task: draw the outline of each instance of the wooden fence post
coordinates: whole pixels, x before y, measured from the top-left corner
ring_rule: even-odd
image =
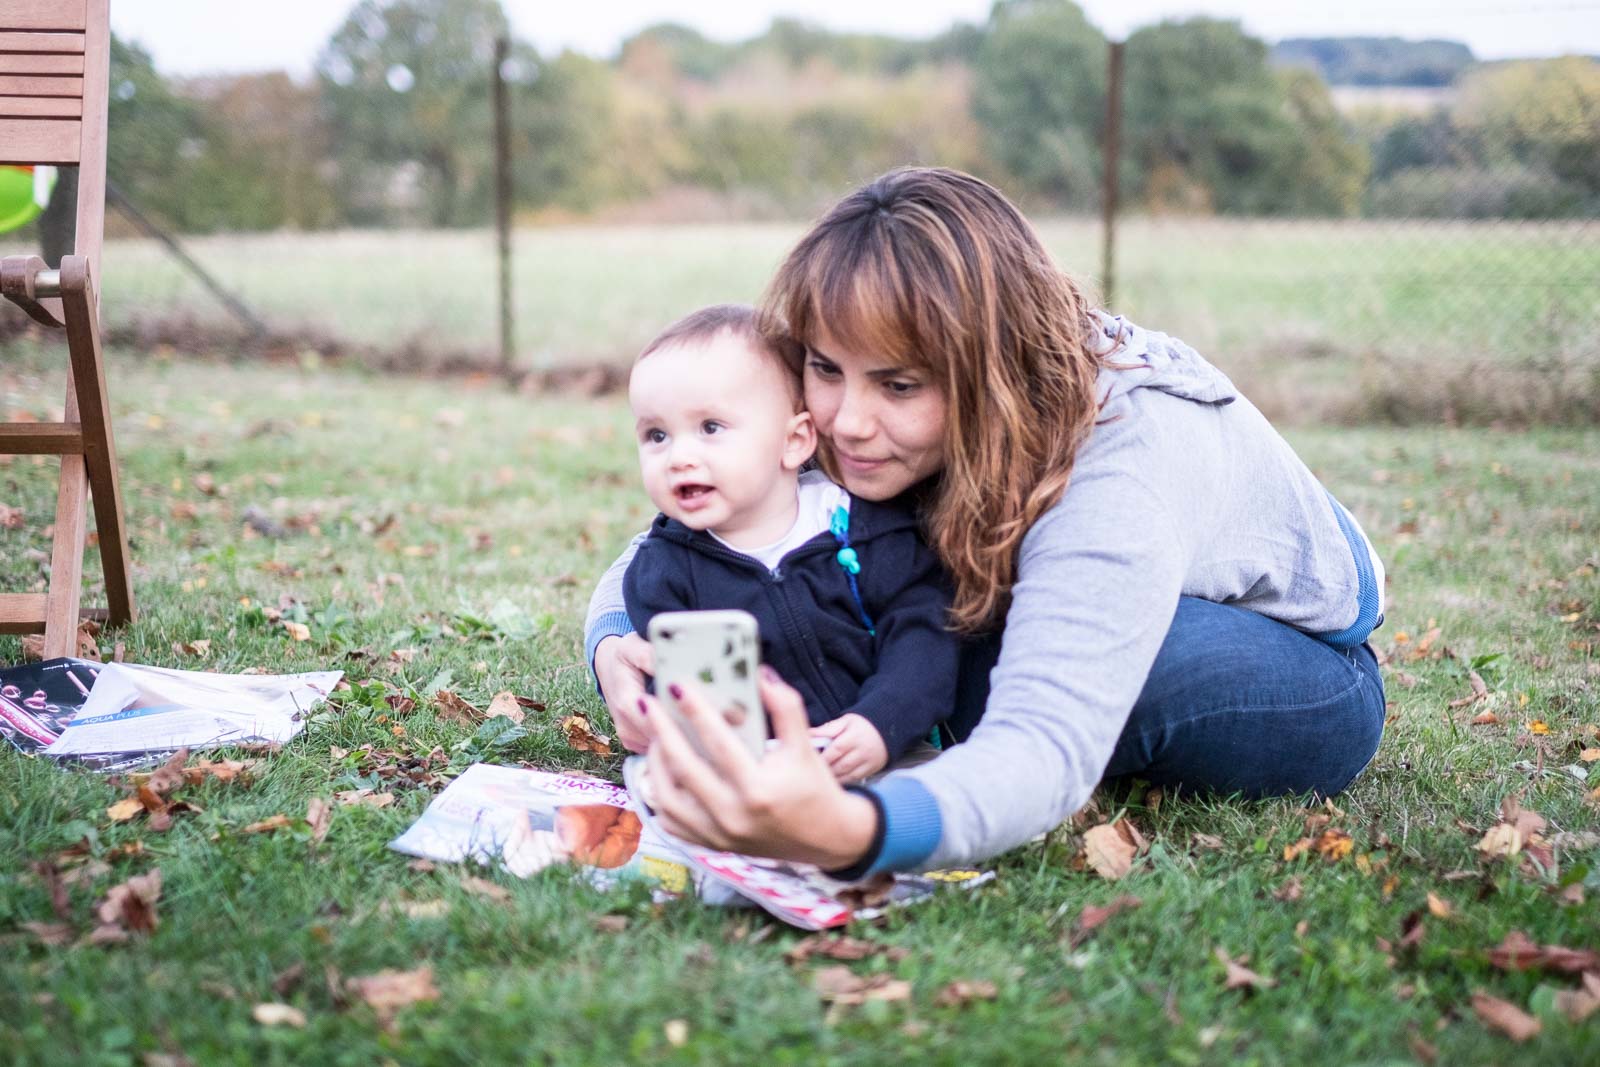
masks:
[[[502,37],[496,40],[494,52],[493,87],[494,126],[496,173],[496,223],[498,243],[499,341],[500,373],[509,380],[514,374],[514,328],[512,304],[511,223],[512,180],[509,138],[509,103],[504,70],[509,54],[509,39]]]

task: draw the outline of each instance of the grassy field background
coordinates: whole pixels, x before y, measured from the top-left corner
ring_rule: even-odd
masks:
[[[137,662],[225,671],[341,669],[360,687],[259,768],[253,782],[209,783],[181,793],[200,807],[163,834],[106,817],[119,792],[104,780],[0,751],[0,999],[8,1005],[4,1059],[21,1063],[292,1063],[683,1063],[1038,1062],[1579,1064],[1594,1058],[1600,1015],[1574,1025],[1554,1005],[1569,976],[1493,968],[1487,951],[1516,929],[1542,944],[1600,947],[1598,811],[1581,753],[1600,742],[1600,432],[1300,427],[1291,442],[1372,533],[1390,569],[1390,611],[1376,643],[1390,658],[1390,723],[1374,765],[1327,816],[1353,839],[1347,856],[1283,855],[1306,832],[1308,813],[1292,802],[1153,801],[1139,789],[1102,800],[1106,814],[1125,807],[1153,844],[1132,875],[1113,885],[1073,865],[1079,838],[1070,827],[997,860],[998,881],[973,896],[939,899],[851,932],[888,950],[848,966],[909,981],[909,1000],[830,1009],[812,986],[823,961],[787,963],[798,936],[756,915],[597,893],[560,869],[523,882],[491,872],[506,900],[475,894],[459,868],[418,871],[384,846],[427,806],[430,789],[399,789],[390,808],[338,807],[319,847],[299,821],[310,799],[377,782],[359,756],[337,755],[367,743],[409,759],[432,751],[615,774],[615,762],[571,750],[555,722],[579,712],[608,727],[581,660],[581,615],[592,579],[647,517],[620,401],[522,397],[485,382],[377,377],[352,368],[305,370],[117,352],[109,370],[133,538],[140,620],[101,641]],[[552,256],[544,287],[525,273],[518,289],[543,315],[552,352],[637,338],[663,315],[670,296]],[[264,238],[235,267],[282,293],[339,285],[350,322],[383,328],[362,294],[391,286],[396,308],[449,332],[450,301],[405,290],[397,245],[349,236],[346,256],[318,259],[315,276],[276,272]],[[55,464],[19,459],[0,465],[0,499],[22,514],[0,528],[0,589],[40,588]],[[751,228],[736,239],[705,229],[701,257],[676,267],[673,302],[752,294],[787,234]],[[478,706],[503,688],[544,701],[525,738],[498,752],[472,749],[470,728],[439,720],[427,696],[441,676]],[[156,932],[104,949],[77,944],[110,886],[157,867],[164,878]],[[1509,795],[1549,819],[1557,871],[1481,856],[1475,846]],[[45,353],[22,341],[0,350],[0,415],[48,417],[61,383]],[[431,964],[440,996],[383,1019],[335,994],[339,978]],[[86,840],[93,864],[65,900],[74,940],[44,947],[21,924],[57,921],[47,884],[33,867]],[[1511,1001],[1540,1020],[1542,1033],[1520,1046],[1486,1028],[1470,1005],[1477,990]],[[1129,893],[1142,901],[1081,942],[1072,936],[1080,910]],[[137,292],[127,246],[108,251],[108,316]],[[1218,948],[1277,983],[1254,992],[1226,988]],[[288,1002],[307,1016],[304,1028],[253,1022],[254,1004]],[[994,983],[994,1000],[940,998],[954,980]],[[306,620],[306,642],[263,620],[263,605]],[[240,834],[245,825],[280,813],[297,822],[276,834]],[[1475,662],[1490,695],[1458,709]],[[247,512],[284,526],[281,538],[247,533]],[[649,235],[617,233],[616,248],[644,257]],[[430,237],[442,263],[473,237]],[[385,685],[417,701],[404,715],[387,705]],[[596,236],[564,233],[573,260]],[[0,637],[0,663],[18,659],[18,641]],[[388,667],[394,649],[416,649],[415,659]],[[630,279],[660,274],[642,259]]]

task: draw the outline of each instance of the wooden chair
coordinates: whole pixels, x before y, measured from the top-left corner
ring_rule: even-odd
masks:
[[[123,516],[99,336],[97,287],[104,220],[109,52],[108,0],[3,0],[0,4],[0,163],[79,167],[74,254],[64,256],[57,271],[35,255],[0,257],[0,293],[45,326],[65,329],[69,360],[65,418],[61,423],[0,423],[0,454],[60,456],[60,471],[48,591],[43,594],[0,594],[0,633],[44,633],[44,657],[77,655],[79,617],[107,617],[112,624],[128,623],[134,616],[127,535]],[[107,590],[107,612],[80,611],[88,496],[91,491]]]

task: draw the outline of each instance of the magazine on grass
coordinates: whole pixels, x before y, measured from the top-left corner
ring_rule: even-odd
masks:
[[[693,889],[706,903],[761,907],[785,922],[807,930],[822,930],[877,916],[885,908],[925,899],[944,886],[976,887],[993,878],[992,872],[954,871],[886,877],[862,887],[836,882],[815,868],[707,849],[684,842],[661,830],[640,798],[645,761],[635,756],[623,765],[628,787],[585,777],[486,764],[473,764],[434,800],[420,818],[389,846],[397,851],[439,861],[497,863],[523,878],[556,862],[570,862],[588,868],[589,877],[602,887],[637,876],[666,892],[681,894]]]

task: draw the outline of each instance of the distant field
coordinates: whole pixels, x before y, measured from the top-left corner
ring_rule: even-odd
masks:
[[[1335,411],[1351,388],[1404,402],[1413,386],[1504,393],[1504,383],[1486,384],[1480,370],[1535,371],[1551,396],[1600,393],[1600,223],[1522,224],[1210,220],[1130,219],[1119,227],[1114,308],[1193,343],[1283,412],[1304,404]],[[192,251],[275,327],[297,328],[385,347],[411,346],[423,363],[447,353],[491,354],[497,329],[492,235],[487,231],[384,232],[209,237],[191,240]],[[754,299],[802,227],[798,224],[559,227],[520,230],[516,235],[515,281],[518,363],[531,368],[627,359],[657,328],[689,309],[708,302]],[[220,306],[151,241],[117,241],[106,247],[105,311],[111,324],[185,316],[225,322]],[[1060,263],[1097,287],[1101,258],[1098,222],[1046,220],[1040,228]],[[1462,403],[1442,395],[1431,410],[1436,415]]]

